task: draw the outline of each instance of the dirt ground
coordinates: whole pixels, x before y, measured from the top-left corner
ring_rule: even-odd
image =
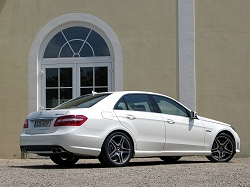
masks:
[[[57,166],[49,159],[0,159],[0,186],[6,187],[9,186],[13,187],[42,186],[93,186],[97,187],[122,186],[139,186],[143,187],[148,186],[192,186],[196,187],[213,186],[234,186],[250,186],[250,158],[233,158],[229,163],[211,163],[204,157],[184,157],[174,164],[166,164],[158,158],[136,159],[132,159],[128,166],[119,168],[103,168],[97,160],[79,160],[72,168],[65,168]]]

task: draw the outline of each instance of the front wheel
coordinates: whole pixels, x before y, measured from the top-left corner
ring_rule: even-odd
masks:
[[[126,166],[130,160],[133,154],[133,144],[131,140],[125,133],[119,132],[114,132],[107,137],[103,144],[101,152],[98,158],[101,163],[102,164],[109,167],[117,167]]]
[[[174,163],[178,161],[181,157],[182,156],[163,156],[159,157],[160,159],[167,163]]]
[[[235,144],[233,138],[229,135],[224,133],[220,133],[215,139],[213,143],[211,151],[211,155],[206,157],[213,162],[226,162],[230,161],[233,157],[235,153]]]
[[[53,162],[60,166],[63,166],[68,167],[74,165],[79,159],[79,158],[71,156],[69,157],[63,157],[56,155],[51,155],[50,157]]]

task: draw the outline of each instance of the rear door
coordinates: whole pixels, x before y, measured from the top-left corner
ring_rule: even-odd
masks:
[[[137,150],[150,151],[162,151],[165,143],[165,127],[164,122],[160,114],[155,112],[154,108],[147,94],[127,94],[115,105],[114,111],[123,126],[127,128],[133,133],[136,138],[136,142]]]

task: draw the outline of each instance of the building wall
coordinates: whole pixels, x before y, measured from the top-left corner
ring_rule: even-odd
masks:
[[[30,47],[32,43],[32,36],[34,36],[34,32],[32,28],[35,25],[28,23],[28,15],[26,15],[25,6],[18,3],[13,3],[13,1],[1,1],[0,6],[0,57],[0,62],[1,66],[0,73],[0,116],[1,120],[0,127],[0,157],[20,157],[20,152],[18,149],[20,131],[22,131],[22,124],[28,112],[28,63],[28,56]]]
[[[176,45],[176,1],[157,0],[159,1],[129,0],[126,1],[104,0],[74,0],[70,1],[66,0],[45,0],[41,1],[37,0],[24,0],[20,1],[12,0],[2,0],[0,3],[0,57],[1,68],[0,73],[0,92],[1,96],[0,101],[1,105],[0,110],[1,119],[0,130],[0,157],[5,158],[20,157],[19,144],[19,135],[21,134],[23,123],[29,112],[29,88],[29,67],[29,58],[31,46],[39,31],[50,21],[62,15],[72,13],[83,13],[95,16],[107,23],[114,31],[118,37],[122,47],[124,70],[124,90],[145,90],[158,92],[170,95],[175,98],[177,97],[176,84],[177,77]]]
[[[0,0],[0,79],[0,115],[1,119],[0,128],[0,158],[20,158],[19,139],[24,121],[29,112],[29,84],[29,57],[32,44],[40,30],[48,23],[59,16],[71,13],[83,13],[95,16],[102,20],[111,27],[119,39],[122,49],[124,90],[143,90],[159,92],[178,99],[178,82],[177,25],[177,0],[128,0],[124,1],[110,0],[52,0],[24,0],[20,1],[12,0]],[[250,35],[249,13],[250,4],[249,0],[209,0],[195,0],[195,65],[196,75],[196,109],[199,115],[205,116],[232,124],[236,129],[241,138],[241,152],[238,156],[250,156],[249,139],[250,128],[248,124],[250,120],[250,89],[248,81],[250,80],[249,68]]]
[[[250,72],[250,26],[249,22],[250,12],[250,1],[246,0],[241,0],[237,1],[231,0],[212,0],[208,1],[204,0],[197,0],[195,4],[195,21],[196,61],[197,107],[198,114],[226,122],[232,124],[237,131],[241,139],[241,156],[250,156],[250,127],[249,123],[250,119]]]

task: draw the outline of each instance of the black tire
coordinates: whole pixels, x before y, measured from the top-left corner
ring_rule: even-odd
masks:
[[[133,148],[133,144],[131,140],[125,133],[121,132],[114,132],[107,137],[103,144],[101,152],[98,158],[102,165],[109,167],[119,167],[126,166],[129,162],[133,154],[134,149]]]
[[[178,161],[181,157],[182,156],[163,156],[159,157],[160,159],[167,163],[174,163]]]
[[[206,157],[208,158],[208,159],[213,162],[226,162],[230,161],[233,157],[235,153],[235,144],[234,140],[230,135],[223,133],[222,133],[218,135],[217,136],[214,141],[211,150],[211,155]]]
[[[58,155],[51,155],[50,157],[53,162],[60,166],[64,166],[67,167],[72,166],[80,159],[77,157],[72,157],[74,156],[68,157],[62,157]]]

